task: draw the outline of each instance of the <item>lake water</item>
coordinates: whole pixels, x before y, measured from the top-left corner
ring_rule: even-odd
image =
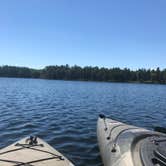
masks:
[[[96,134],[96,124],[99,113],[103,113],[108,116],[127,123],[151,129],[155,126],[159,126],[166,127],[166,85],[129,84],[125,83],[108,83],[90,82],[68,81],[43,80],[39,79],[24,79],[4,78],[0,78],[0,146],[1,148],[10,144],[26,136],[33,135],[37,135],[46,141],[75,163],[76,166],[101,166],[102,164],[98,148]]]

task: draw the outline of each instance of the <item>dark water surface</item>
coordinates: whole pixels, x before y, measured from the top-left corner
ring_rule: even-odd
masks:
[[[86,82],[60,81],[49,80],[2,78],[0,78],[0,147],[6,146],[28,135],[37,135],[46,141],[74,162],[78,166],[100,166],[102,165],[98,149],[96,135],[96,124],[99,113],[103,113],[115,119],[135,125],[151,129],[155,126],[159,126],[166,127],[166,85],[157,85],[110,83]]]

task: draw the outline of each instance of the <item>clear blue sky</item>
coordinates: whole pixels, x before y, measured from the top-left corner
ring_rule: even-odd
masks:
[[[155,68],[157,67],[166,68],[166,0],[0,0],[0,65],[8,64],[9,65],[26,66],[36,68],[41,68],[47,65],[64,64],[86,66],[86,65],[110,67],[128,67],[133,69],[142,68]]]

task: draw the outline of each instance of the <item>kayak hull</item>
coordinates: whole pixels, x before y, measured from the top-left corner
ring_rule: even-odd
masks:
[[[99,147],[102,159],[105,166],[139,166],[146,165],[150,166],[154,164],[149,162],[151,161],[148,161],[148,157],[153,159],[155,157],[152,153],[148,154],[150,150],[151,151],[155,151],[156,146],[155,146],[151,140],[152,139],[157,137],[165,138],[166,135],[156,132],[147,130],[143,128],[136,127],[131,125],[128,125],[102,116],[98,118],[97,129],[97,134]],[[147,142],[147,146],[152,147],[151,149],[146,148],[146,150],[143,145],[146,141]]]
[[[29,138],[25,138],[7,147],[0,150],[0,165],[3,166],[14,166],[12,165],[19,166],[24,165],[31,166],[29,165],[42,166],[74,166],[69,160],[56,150],[40,138],[36,138],[36,142],[34,143],[28,141],[30,141]]]

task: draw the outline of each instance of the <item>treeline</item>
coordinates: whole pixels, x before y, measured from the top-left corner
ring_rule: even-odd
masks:
[[[23,67],[7,66],[1,66],[0,69],[0,77],[6,77],[27,78],[39,78],[46,79],[67,80],[74,80],[95,81],[99,81],[120,82],[132,82],[153,83],[161,83],[165,84],[166,82],[166,69],[162,70],[159,69],[161,68],[153,69],[141,69],[134,71],[127,68],[122,69],[118,68],[107,68],[101,67],[103,68],[87,66],[86,67],[63,65],[59,66],[55,65],[57,66],[47,66],[43,69],[40,70]]]

